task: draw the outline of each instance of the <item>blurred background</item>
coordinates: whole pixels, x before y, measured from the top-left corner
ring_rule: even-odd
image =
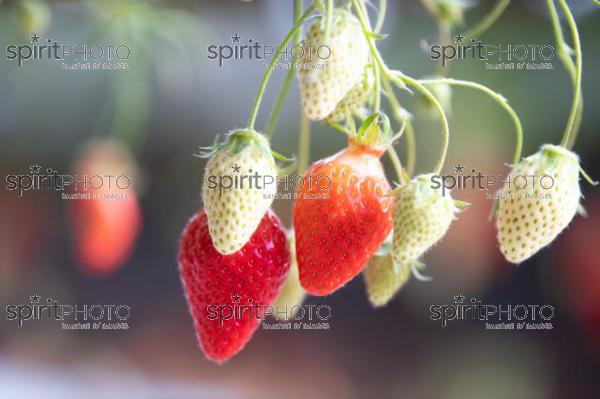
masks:
[[[128,304],[132,310],[128,331],[66,331],[50,320],[31,321],[22,326],[0,317],[0,398],[164,397],[243,398],[326,397],[330,398],[395,397],[460,398],[600,398],[600,250],[600,192],[582,183],[588,218],[578,217],[552,246],[518,267],[506,263],[497,248],[494,225],[487,220],[493,203],[479,190],[457,190],[454,197],[473,203],[453,225],[445,240],[426,256],[428,284],[412,280],[387,307],[375,310],[368,305],[361,276],[328,298],[308,297],[308,304],[329,304],[333,310],[329,331],[269,331],[259,329],[244,351],[221,367],[208,361],[198,348],[178,276],[176,256],[179,236],[189,218],[201,208],[200,191],[204,160],[193,156],[199,146],[211,145],[215,136],[245,124],[265,67],[257,60],[230,60],[221,67],[207,56],[209,45],[231,44],[232,34],[277,46],[292,24],[292,2],[278,0],[232,1],[0,1],[0,48],[30,44],[33,33],[62,43],[127,45],[131,50],[126,70],[65,70],[54,60],[31,60],[20,66],[3,56],[0,60],[0,176],[27,174],[32,163],[73,174],[90,144],[109,136],[122,144],[128,170],[136,169],[134,181],[139,205],[121,217],[134,217],[138,230],[129,233],[132,243],[125,248],[122,264],[86,268],[73,220],[73,203],[51,190],[30,190],[21,196],[5,187],[0,191],[0,301],[3,309],[10,304],[26,304],[34,293],[70,304]],[[559,143],[571,104],[571,85],[567,74],[556,57],[551,71],[488,71],[480,60],[453,61],[449,76],[483,83],[506,97],[521,117],[525,132],[524,156],[535,152],[543,142]],[[452,166],[459,163],[487,174],[506,174],[514,146],[514,126],[502,109],[480,93],[455,87],[450,121],[452,135],[446,173],[454,174]],[[600,98],[600,9],[590,0],[572,1],[583,43],[583,88],[585,107],[582,127],[575,149],[592,178],[600,179],[600,115],[597,111]],[[418,0],[391,1],[383,31],[390,35],[378,45],[388,64],[414,77],[433,74],[437,66],[422,49],[421,41],[436,42],[436,24]],[[453,321],[445,328],[428,316],[432,304],[450,304],[458,294],[490,304],[550,304],[556,309],[552,331],[487,331],[480,321]],[[495,25],[479,39],[490,44],[555,44],[544,1],[514,1]],[[418,173],[432,169],[440,143],[440,125],[419,115],[414,97],[402,93],[402,106],[415,113]],[[300,115],[298,89],[293,85],[271,146],[286,156],[296,153]],[[343,136],[317,123],[312,132],[311,161],[333,154],[346,145]],[[264,126],[285,72],[276,71],[269,85],[257,126]],[[495,3],[481,0],[465,13],[466,28],[477,22]],[[273,205],[286,226],[290,226],[291,201],[280,200]],[[92,220],[99,210],[84,211]],[[385,159],[390,181],[394,174]],[[103,234],[116,234],[109,227]]]

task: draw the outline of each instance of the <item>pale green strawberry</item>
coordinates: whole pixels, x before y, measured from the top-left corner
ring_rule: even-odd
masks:
[[[377,256],[372,257],[363,272],[364,277],[367,290],[367,295],[370,302],[374,307],[380,307],[386,305],[400,290],[408,280],[410,276],[410,266],[397,264],[389,253],[385,255]]]
[[[274,199],[276,192],[277,168],[267,140],[260,133],[246,130],[238,130],[231,133],[225,144],[212,154],[206,166],[202,192],[202,197],[207,215],[209,232],[215,247],[220,253],[227,255],[237,252],[247,243]]]
[[[394,191],[395,205],[393,217],[394,225],[394,232],[392,248],[392,254],[396,262],[403,264],[410,264],[422,255],[445,235],[458,209],[449,192],[443,193],[441,188],[434,188],[432,181],[432,174],[418,176]]]
[[[334,111],[326,117],[326,121],[331,122],[337,122],[343,120],[348,115],[366,103],[370,98],[373,92],[374,82],[373,74],[371,68],[367,68],[363,74],[363,79],[347,93],[345,97],[338,103]]]
[[[300,284],[298,267],[295,248],[295,241],[293,231],[288,234],[289,249],[290,247],[291,264],[289,272],[283,287],[280,292],[273,305],[273,316],[281,320],[291,319],[296,314],[298,310],[297,306],[301,305],[306,297],[306,293]]]
[[[513,168],[508,178],[506,186],[499,194],[497,216],[498,239],[501,251],[507,260],[513,263],[521,263],[549,244],[567,227],[577,211],[581,195],[579,184],[579,160],[576,154],[562,147],[553,145],[544,145],[538,152],[524,159]]]
[[[341,9],[335,9],[329,36],[326,41],[325,34],[321,19],[312,25],[308,31],[304,40],[304,56],[299,62],[299,70],[298,74],[303,108],[306,117],[312,120],[322,120],[332,113],[347,94],[363,80],[365,71],[369,63],[370,51],[362,29],[358,20],[348,11]],[[321,59],[315,51],[321,48],[319,53],[324,57],[328,56],[326,48],[321,46],[328,46],[331,52],[328,58]]]

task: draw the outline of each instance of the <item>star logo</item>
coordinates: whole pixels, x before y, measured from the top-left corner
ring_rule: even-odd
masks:
[[[41,170],[41,166],[37,164],[33,164],[35,165],[30,165],[30,172],[33,174],[39,174]]]
[[[236,32],[232,37],[232,42],[235,43],[240,43],[240,38],[241,38]]]
[[[463,42],[465,38],[463,35],[459,34],[453,36],[456,43],[463,43]]]
[[[35,295],[29,297],[30,299],[30,303],[35,304],[39,303],[41,298],[39,295],[35,294]]]
[[[460,304],[464,303],[465,298],[466,297],[461,294],[454,296],[454,302],[458,304]]]
[[[30,36],[31,43],[39,43],[40,36],[39,36],[36,34],[32,35],[34,36]]]
[[[459,163],[459,164],[454,166],[455,172],[456,173],[463,173],[465,168],[465,166],[463,166],[463,165]]]
[[[236,163],[233,167],[232,165],[232,171],[233,169],[234,173],[239,173],[240,171],[240,166]]]
[[[240,303],[241,299],[241,297],[240,296],[236,294],[237,295],[232,295],[231,298],[232,302],[238,304],[236,303]]]

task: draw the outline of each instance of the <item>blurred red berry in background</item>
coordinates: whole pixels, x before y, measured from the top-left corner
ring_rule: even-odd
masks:
[[[600,346],[600,251],[599,247],[600,239],[600,197],[596,195],[582,202],[588,212],[588,217],[575,217],[571,225],[555,244],[555,248],[558,253],[557,276],[557,281],[573,316],[580,320],[592,340]]]
[[[95,275],[107,275],[113,272],[129,259],[141,228],[142,218],[134,185],[135,177],[135,163],[128,150],[116,141],[107,140],[89,144],[82,152],[76,162],[72,194],[81,194],[84,198],[71,199],[71,217],[74,236],[75,256],[80,266],[86,271]]]

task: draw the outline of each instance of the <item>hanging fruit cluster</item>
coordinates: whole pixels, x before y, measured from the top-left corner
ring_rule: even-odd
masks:
[[[336,8],[333,1],[316,1],[303,12],[301,0],[294,1],[295,24],[281,44],[281,48],[293,40],[304,45],[306,50],[327,46],[332,50],[325,69],[316,67],[308,52],[290,68],[286,81],[297,75],[303,112],[298,167],[305,181],[327,180],[328,185],[304,185],[295,192],[292,217],[293,229],[287,232],[270,208],[277,189],[276,185],[244,183],[243,177],[255,175],[274,181],[285,172],[278,163],[290,161],[271,150],[270,142],[288,85],[283,85],[265,134],[254,129],[256,118],[268,80],[279,57],[274,57],[262,81],[247,128],[230,132],[224,142],[206,148],[202,155],[208,159],[202,190],[203,208],[190,220],[182,235],[179,253],[180,273],[201,349],[210,360],[225,362],[243,348],[258,327],[267,306],[292,307],[301,303],[306,293],[320,296],[334,293],[363,271],[369,300],[375,306],[385,305],[409,279],[411,272],[421,280],[422,256],[446,235],[458,214],[468,205],[431,184],[433,177],[441,173],[448,148],[450,133],[446,115],[450,105],[452,85],[473,88],[491,97],[508,113],[515,125],[517,140],[511,177],[522,174],[554,177],[555,185],[543,193],[543,186],[508,187],[501,192],[496,206],[499,247],[509,262],[521,263],[553,241],[575,216],[580,200],[579,175],[583,172],[572,149],[581,116],[581,48],[575,23],[565,0],[557,0],[571,27],[575,53],[562,58],[571,73],[574,90],[573,106],[561,145],[543,145],[539,152],[521,160],[522,126],[516,113],[502,96],[478,83],[439,76],[416,79],[387,66],[376,47],[385,13],[385,1],[380,2],[377,23],[372,27],[364,0],[351,0]],[[439,158],[432,172],[413,176],[414,154],[414,131],[410,115],[400,104],[394,90],[409,90],[409,86],[419,92],[427,113],[440,118],[443,134]],[[309,121],[321,121],[349,136],[347,148],[308,167]],[[462,21],[465,3],[449,1],[424,1],[440,24],[441,40]],[[394,165],[398,185],[392,190],[380,159],[386,153]],[[478,35],[500,15],[507,2],[501,1],[475,31]],[[403,167],[393,145],[402,137],[406,137],[407,159]],[[555,30],[560,31],[553,0],[548,0]],[[382,99],[386,99],[397,129],[382,110]],[[316,19],[302,38],[302,26],[310,19]],[[236,184],[219,187],[225,177]],[[564,52],[567,44],[558,43]]]

